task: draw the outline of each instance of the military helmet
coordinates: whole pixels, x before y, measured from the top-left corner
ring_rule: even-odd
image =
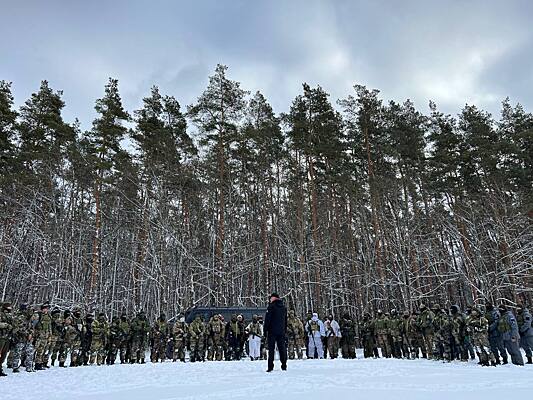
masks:
[[[12,306],[11,302],[5,302],[1,304],[1,308],[4,310],[12,310]]]
[[[61,311],[60,310],[56,305],[56,308],[55,306],[51,312],[52,315],[59,314],[60,314]]]
[[[42,310],[49,309],[50,307],[50,303],[48,302],[46,302],[42,304],[40,308]]]
[[[407,318],[410,314],[411,313],[407,310],[406,309],[403,313],[403,316],[407,316]]]
[[[459,312],[459,308],[458,305],[452,305],[450,308],[451,313],[454,314],[458,313]]]
[[[435,303],[434,305],[433,303],[432,310],[441,310],[441,306],[437,303]]]

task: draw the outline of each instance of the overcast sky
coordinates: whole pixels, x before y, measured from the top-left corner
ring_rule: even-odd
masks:
[[[137,109],[153,84],[158,85],[163,93],[174,95],[184,107],[191,103],[203,90],[217,63],[228,64],[230,77],[250,91],[262,90],[277,112],[286,111],[293,98],[301,92],[301,83],[320,84],[331,94],[333,101],[351,94],[353,84],[357,83],[380,89],[384,99],[413,99],[420,110],[427,111],[428,100],[433,99],[444,112],[457,113],[465,103],[472,103],[498,114],[500,102],[507,96],[533,111],[533,1],[442,1],[371,0],[363,1],[252,1],[196,1],[36,0],[0,0],[0,79],[12,81],[17,106],[38,88],[40,80],[47,79],[53,88],[64,90],[66,121],[81,118],[83,127],[89,128],[94,115],[94,100],[101,96],[108,77],[117,77],[125,106],[130,110]]]

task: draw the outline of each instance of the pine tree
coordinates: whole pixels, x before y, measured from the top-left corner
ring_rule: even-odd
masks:
[[[13,172],[15,152],[15,145],[14,141],[15,137],[15,125],[17,116],[17,112],[13,108],[14,99],[11,90],[11,83],[2,80],[0,83],[0,178],[0,190],[4,189],[5,180],[7,180],[9,175]]]
[[[239,124],[242,118],[245,106],[245,99],[246,92],[240,88],[240,84],[227,78],[226,73],[227,67],[219,64],[216,68],[214,75],[210,77],[208,86],[201,96],[197,99],[197,102],[188,108],[188,114],[201,133],[200,144],[205,147],[208,152],[216,158],[216,164],[217,174],[215,184],[218,203],[216,217],[215,258],[214,263],[217,270],[214,277],[214,283],[215,290],[219,287],[218,276],[224,272],[225,266],[224,256],[225,248],[226,203],[229,189],[229,175],[227,158],[229,149],[235,142]]]
[[[121,140],[125,137],[127,130],[123,123],[130,120],[130,116],[123,108],[118,88],[118,80],[109,77],[104,96],[96,101],[95,109],[99,115],[93,122],[92,130],[88,134],[93,158],[95,162],[94,169],[95,182],[94,186],[95,216],[95,227],[93,245],[92,267],[90,277],[90,290],[92,294],[96,286],[101,260],[101,236],[102,222],[101,197],[106,186],[113,183],[115,177],[114,170],[119,159],[120,161],[123,151],[120,145]]]

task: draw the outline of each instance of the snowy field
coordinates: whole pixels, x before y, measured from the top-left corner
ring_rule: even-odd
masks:
[[[510,365],[494,367],[480,367],[473,361],[466,363],[456,362],[449,364],[424,360],[359,359],[355,360],[317,360],[289,361],[287,372],[279,370],[279,361],[272,373],[266,374],[266,361],[255,361],[211,362],[187,364],[169,362],[160,364],[97,366],[61,369],[55,366],[49,370],[29,374],[24,372],[14,375],[9,372],[9,377],[0,379],[0,400],[28,400],[32,399],[49,400],[119,400],[236,399],[256,400],[261,399],[385,399],[389,400],[482,399],[530,398],[533,391],[533,366],[518,367]]]

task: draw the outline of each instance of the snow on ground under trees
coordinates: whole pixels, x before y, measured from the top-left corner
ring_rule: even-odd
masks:
[[[9,376],[0,380],[0,400],[63,400],[112,400],[238,399],[254,400],[263,399],[382,399],[394,400],[475,399],[529,398],[533,392],[533,365],[521,367],[510,365],[494,367],[479,367],[475,361],[446,363],[423,360],[361,359],[353,360],[289,360],[287,372],[280,371],[278,360],[273,373],[266,373],[266,361],[247,361],[188,363],[173,363],[134,365],[94,366],[62,369],[58,367],[30,374],[25,372],[14,375],[9,372]]]

